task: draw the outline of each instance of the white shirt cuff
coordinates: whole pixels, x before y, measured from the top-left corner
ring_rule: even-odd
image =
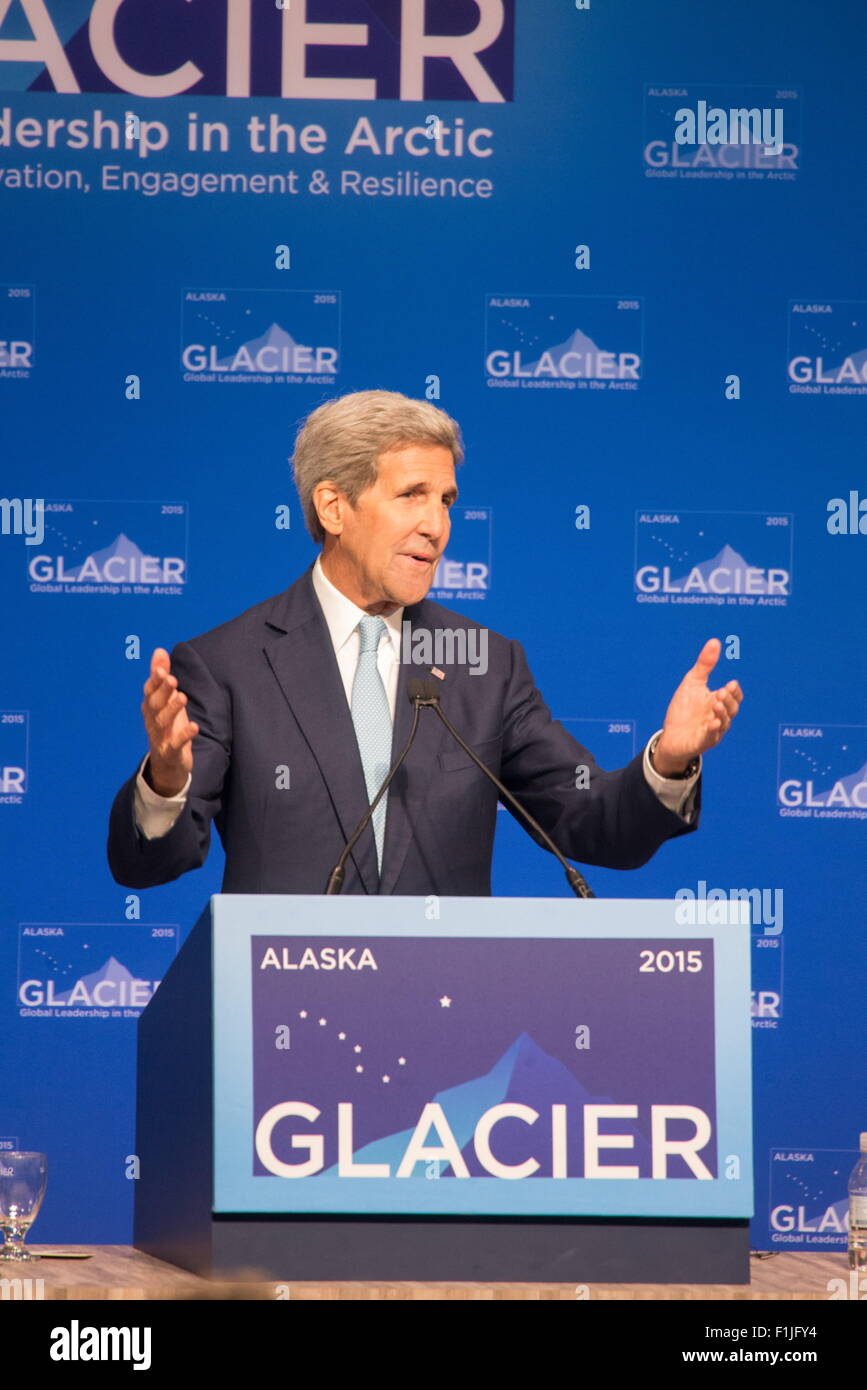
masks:
[[[698,769],[694,775],[685,779],[674,779],[665,777],[652,766],[649,756],[649,746],[662,730],[658,730],[648,741],[644,751],[643,767],[646,780],[663,804],[689,823],[693,820],[695,813],[694,803],[696,786],[701,772],[701,760],[700,756]]]
[[[135,819],[138,827],[146,839],[158,838],[169,832],[183,810],[191,782],[191,775],[188,775],[185,785],[179,793],[169,797],[162,796],[151,788],[144,779],[143,770],[149,754],[144,756],[136,778],[134,804]]]

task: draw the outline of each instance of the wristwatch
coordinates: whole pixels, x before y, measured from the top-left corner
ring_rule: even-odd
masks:
[[[668,780],[686,780],[698,773],[700,760],[698,755],[691,760],[686,769],[681,772],[664,774],[654,767],[659,776],[664,776]],[[653,755],[661,734],[661,732],[652,739],[648,752],[650,761],[653,767]]]

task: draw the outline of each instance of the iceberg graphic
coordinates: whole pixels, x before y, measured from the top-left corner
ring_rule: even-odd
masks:
[[[847,793],[851,792],[855,786],[867,782],[867,762],[865,762],[860,769],[840,781]]]
[[[669,588],[673,591],[683,589],[690,577],[699,574],[703,582],[703,586],[698,586],[694,577],[689,587],[707,589],[710,573],[719,568],[724,568],[733,575],[738,573],[746,577],[747,571],[753,569],[744,557],[726,543],[715,557],[690,567],[689,573],[676,579],[672,578],[669,583]],[[753,572],[748,589],[745,582],[742,588],[733,587],[730,592],[768,593],[768,583],[766,579],[759,583],[757,574]]]
[[[248,370],[252,369],[242,366],[234,369],[233,364],[238,353],[246,351],[251,359],[255,359],[258,352],[265,347],[289,348],[293,350],[300,345],[277,323],[273,322],[264,334],[259,337],[244,343],[233,350],[231,354],[218,360],[217,367],[224,370]]]
[[[831,360],[831,354],[826,358],[822,358],[822,371],[827,372],[839,372],[846,362],[851,364],[859,380],[864,379],[863,375],[865,364],[867,360],[867,347],[851,353],[836,349],[840,355],[834,354],[836,360]],[[849,382],[853,379],[848,367],[842,379]]]
[[[103,574],[103,566],[109,560],[117,556],[123,559],[131,559],[142,560],[146,558],[145,553],[123,533],[119,533],[117,537],[104,549],[89,554],[77,567],[63,570],[65,577],[71,580],[77,580],[84,566],[96,567],[99,574]],[[136,566],[136,573],[140,571]]]
[[[48,73],[44,59],[4,63],[3,90],[9,92],[13,91],[38,90],[54,92],[56,88]],[[75,38],[82,35],[86,38],[88,30],[88,18],[92,5],[92,0],[66,0],[60,12],[52,14],[50,21],[65,52],[69,55]],[[34,38],[34,29],[27,15],[18,16],[13,11],[12,17],[3,22],[3,39],[26,41]],[[34,68],[40,69],[34,79]]]
[[[487,1074],[437,1093],[433,1099],[440,1105],[472,1176],[490,1176],[476,1158],[472,1137],[480,1115],[502,1102],[531,1104],[540,1117],[533,1128],[532,1150],[540,1164],[540,1175],[550,1174],[550,1158],[545,1159],[545,1146],[550,1154],[550,1123],[545,1120],[552,1104],[566,1104],[569,1115],[580,1115],[584,1103],[607,1103],[611,1098],[592,1096],[563,1063],[546,1053],[527,1032],[522,1032]],[[357,1163],[389,1163],[393,1174],[398,1168],[414,1130],[409,1129],[374,1140],[353,1154]],[[497,1127],[496,1154],[503,1163],[521,1163],[528,1155],[528,1126],[519,1121],[506,1119]],[[650,1147],[631,1121],[618,1120],[618,1133],[632,1132],[635,1146],[609,1161],[641,1165],[642,1171],[649,1169]],[[426,1163],[420,1160],[411,1176],[424,1179]],[[339,1176],[337,1164],[322,1173],[325,1177]],[[454,1176],[450,1167],[443,1165],[441,1177]]]
[[[813,793],[813,801],[817,804],[826,804],[831,791],[838,786],[842,788],[845,793],[845,803],[838,793],[835,797],[835,804],[858,805],[863,805],[863,802],[853,800],[853,793],[855,788],[860,785],[867,785],[867,761],[863,766],[852,774],[833,783],[831,787]]]
[[[803,1223],[797,1228],[805,1235],[807,1230],[822,1231],[837,1235],[841,1244],[845,1244],[845,1234],[849,1227],[849,1206],[848,1197],[842,1200],[813,1208],[803,1207]],[[811,1200],[818,1201],[819,1197]]]
[[[542,355],[546,355],[559,371],[563,357],[572,352],[598,354],[601,350],[597,344],[580,330],[576,329],[570,337],[564,342],[544,350],[536,361],[527,365],[527,370],[536,371]]]
[[[132,982],[135,978],[127,968],[118,961],[115,957],[111,956],[99,969],[81,978],[68,990],[63,993],[57,993],[54,997],[56,1003],[61,1004],[69,1002],[69,997],[73,990],[78,989],[82,986],[86,989],[88,997],[92,998],[94,988],[101,982],[106,980],[115,983]]]

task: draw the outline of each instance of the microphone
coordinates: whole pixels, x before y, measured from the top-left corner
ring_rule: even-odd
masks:
[[[408,696],[415,706],[417,720],[420,708],[432,708],[454,739],[495,786],[502,797],[515,808],[523,819],[544,841],[563,867],[568,883],[577,897],[594,898],[594,894],[580,872],[566,860],[548,834],[481,760],[457,732],[442,710],[436,684],[432,679],[413,678],[408,683]]]

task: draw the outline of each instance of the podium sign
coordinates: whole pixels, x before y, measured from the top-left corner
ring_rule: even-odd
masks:
[[[726,904],[725,925],[684,924],[685,904],[662,900],[344,898],[217,895],[212,900],[213,1213],[354,1213],[394,1215],[748,1218],[752,1213],[748,903]]]

